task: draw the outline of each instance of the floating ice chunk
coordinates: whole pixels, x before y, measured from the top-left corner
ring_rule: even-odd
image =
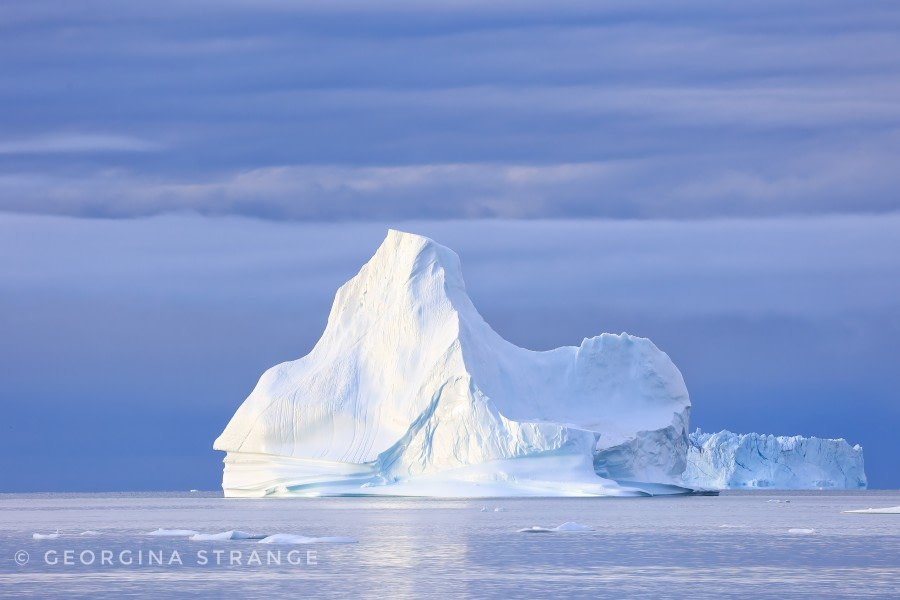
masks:
[[[560,532],[584,532],[593,531],[593,528],[573,522],[566,522],[553,529],[553,531]]]
[[[506,510],[505,508],[501,507],[495,507],[494,510],[494,512],[505,512]]]
[[[772,499],[770,499],[765,502],[769,503],[790,503],[790,500]]]
[[[485,506],[483,506],[480,512],[488,512],[488,508]]]
[[[788,530],[788,534],[814,534],[817,530],[810,528],[792,528]]]
[[[199,534],[197,531],[185,529],[164,529],[160,528],[154,531],[145,534],[149,536],[168,537],[188,537]]]
[[[718,527],[722,528],[745,528],[748,526],[744,525],[723,524]]]
[[[87,530],[80,533],[79,535],[84,536],[95,536],[100,535],[100,532],[95,531],[91,530]]]
[[[266,535],[255,535],[240,531],[233,530],[223,532],[214,534],[205,534],[199,533],[192,535],[189,539],[192,541],[216,541],[237,540],[260,539],[264,539]]]
[[[551,529],[537,526],[533,526],[529,528],[524,528],[517,531],[520,533],[551,533],[555,530]]]
[[[877,508],[872,508],[853,510],[841,511],[845,513],[870,514],[900,514],[900,505],[895,507]]]
[[[46,534],[36,533],[32,536],[34,540],[55,539],[60,536],[59,529],[57,529],[55,533]]]
[[[190,489],[189,492],[192,493],[197,493],[200,491],[197,489]]]
[[[258,543],[273,544],[300,544],[323,543],[357,543],[356,539],[348,537],[312,537],[290,534],[275,534],[261,539]]]
[[[562,533],[577,532],[585,532],[594,531],[593,528],[573,522],[567,522],[553,528],[547,528],[538,526],[534,526],[530,528],[526,528],[518,530],[519,533],[551,533],[558,532]]]

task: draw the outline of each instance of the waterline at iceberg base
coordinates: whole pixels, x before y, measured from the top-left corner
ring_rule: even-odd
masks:
[[[671,360],[649,340],[633,336],[604,334],[584,340],[581,345],[540,352],[520,348],[504,340],[483,320],[466,293],[457,254],[425,237],[391,230],[369,263],[338,290],[322,337],[306,357],[269,368],[213,446],[226,452],[223,487],[228,497],[344,495],[390,495],[460,497],[521,496],[637,496],[692,492],[681,478],[686,467],[690,402],[683,378]]]

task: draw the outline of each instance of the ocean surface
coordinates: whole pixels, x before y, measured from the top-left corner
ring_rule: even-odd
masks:
[[[278,596],[343,598],[562,598],[566,597],[689,598],[736,597],[900,597],[900,515],[843,514],[843,510],[900,505],[900,491],[838,492],[727,492],[717,497],[452,500],[395,498],[229,499],[210,493],[0,494],[0,597],[274,598]],[[256,540],[193,542],[183,537],[151,537],[146,533],[161,528],[215,533],[233,529],[269,535],[278,533],[354,537],[359,543],[261,544]],[[519,533],[519,529],[535,526],[554,527],[570,520],[595,529],[580,533]],[[35,540],[32,534],[58,531],[58,538]]]

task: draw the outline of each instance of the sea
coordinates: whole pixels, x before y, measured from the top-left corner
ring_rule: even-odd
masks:
[[[23,598],[376,598],[381,599],[434,598],[900,598],[900,514],[847,514],[846,510],[900,505],[900,491],[863,491],[755,492],[728,491],[716,496],[613,498],[422,499],[373,497],[270,499],[225,499],[220,492],[66,494],[0,494],[0,597]],[[191,541],[185,533],[169,536],[147,535],[160,529],[217,533],[236,529],[257,536],[284,535],[352,538],[356,543],[263,544],[258,540]],[[588,527],[591,531],[519,531],[536,527],[551,529],[569,521]]]

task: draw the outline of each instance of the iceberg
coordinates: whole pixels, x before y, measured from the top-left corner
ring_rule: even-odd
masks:
[[[338,290],[323,335],[307,356],[269,368],[213,445],[226,453],[222,487],[227,497],[370,495],[472,497],[527,496],[635,496],[691,492],[681,476],[686,466],[690,401],[682,376],[668,356],[647,339],[626,334],[604,334],[583,340],[580,345],[533,352],[502,339],[482,318],[467,295],[457,254],[423,236],[391,230],[370,261]]]
[[[843,439],[827,439],[812,437],[763,435],[754,433],[738,434],[727,431],[703,433],[699,429],[689,435],[690,443],[683,480],[686,486],[714,490],[756,488],[783,489],[865,489],[867,485],[862,446],[852,446]]]

